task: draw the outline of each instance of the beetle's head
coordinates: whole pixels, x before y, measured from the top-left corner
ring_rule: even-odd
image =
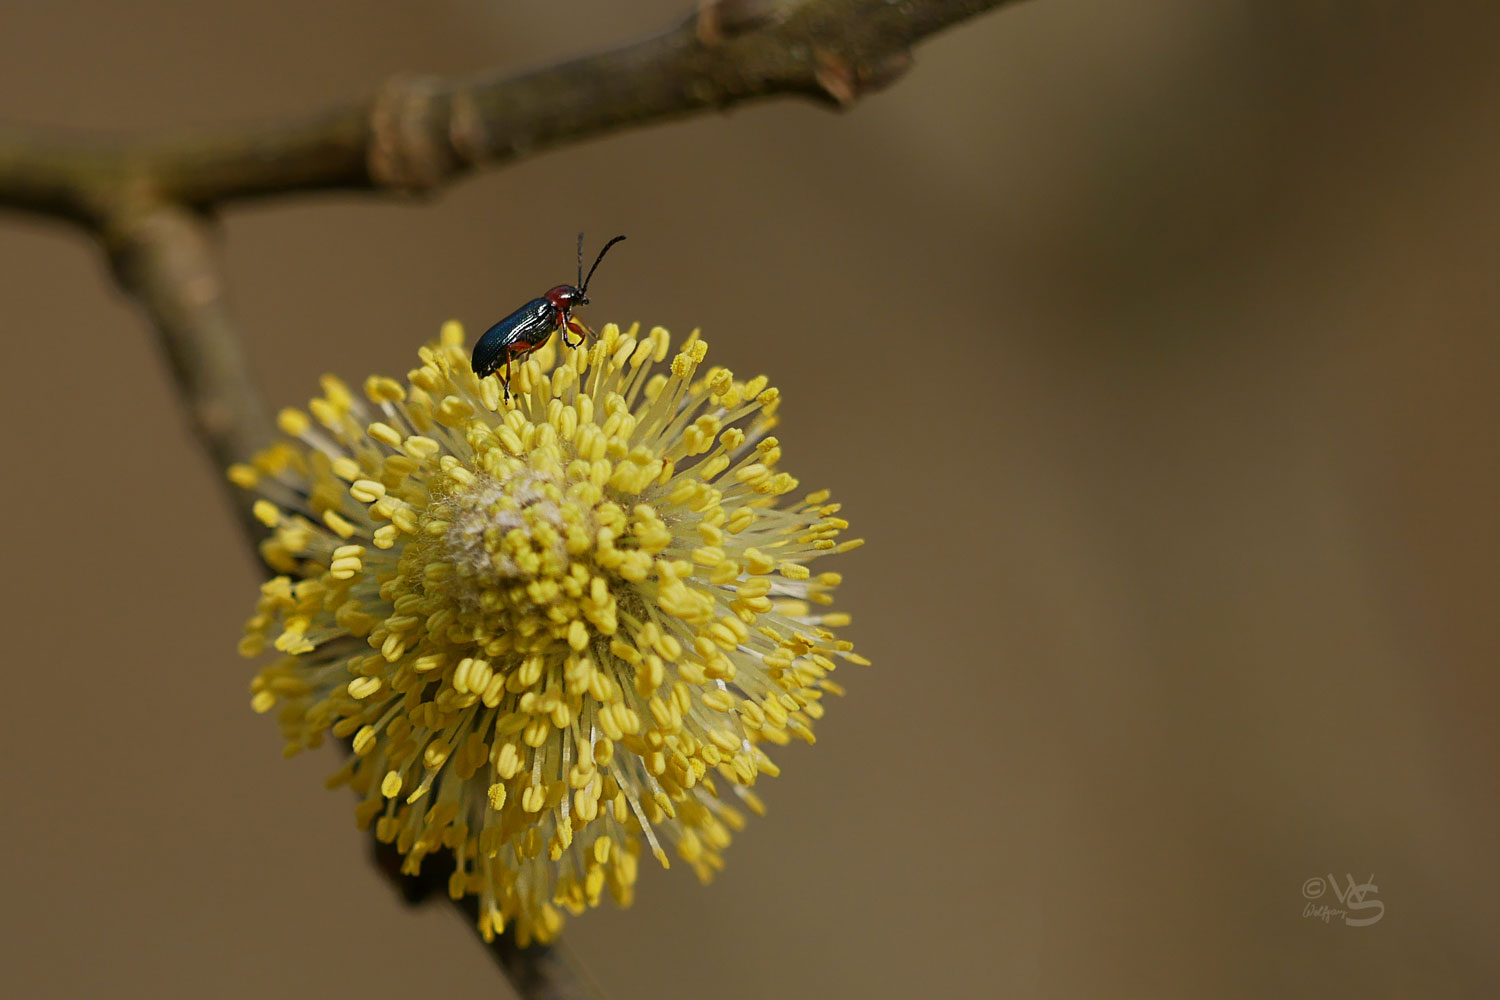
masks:
[[[559,285],[546,292],[544,296],[556,309],[566,312],[578,305],[587,305],[589,301],[580,288],[572,285]]]

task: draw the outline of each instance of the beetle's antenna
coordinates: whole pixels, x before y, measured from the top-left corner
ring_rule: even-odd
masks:
[[[579,287],[582,288],[583,284],[582,256],[584,237],[584,232],[578,233],[577,248],[577,260]]]
[[[610,248],[617,243],[626,239],[626,235],[618,235],[607,242],[601,250],[589,272],[587,277],[580,285],[580,292],[585,292],[594,272],[605,255]],[[582,234],[580,234],[580,272],[581,270],[581,244]]]

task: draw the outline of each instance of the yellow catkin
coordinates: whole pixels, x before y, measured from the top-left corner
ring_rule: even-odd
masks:
[[[284,410],[277,425],[288,438],[228,472],[240,488],[265,491],[252,510],[272,534],[262,552],[282,575],[265,586],[240,648],[247,656],[275,655],[252,684],[252,708],[276,714],[289,751],[316,746],[330,735],[349,742],[353,757],[331,781],[361,793],[355,819],[406,856],[407,871],[436,851],[454,853],[450,893],[476,895],[482,934],[513,927],[520,942],[551,940],[564,918],[610,897],[628,904],[644,850],[666,865],[669,847],[703,879],[718,871],[731,832],[764,807],[747,785],[778,772],[761,747],[812,738],[836,662],[867,663],[834,633],[850,616],[825,610],[840,574],[810,569],[815,559],[853,547],[825,491],[789,501],[797,480],[778,469],[777,394],[762,375],[742,382],[725,368],[704,368],[708,345],[695,333],[673,354],[666,330],[609,327],[577,350],[547,345],[513,367],[513,398],[506,401],[495,378],[475,379],[459,325],[449,322],[404,381],[372,375],[357,393],[332,376],[305,410]]]

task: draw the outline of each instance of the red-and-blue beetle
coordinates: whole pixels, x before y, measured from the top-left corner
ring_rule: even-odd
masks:
[[[520,359],[545,344],[555,330],[568,348],[578,346],[593,331],[571,315],[575,307],[589,304],[586,290],[594,272],[609,249],[626,238],[623,234],[610,239],[603,247],[585,278],[582,269],[583,234],[579,233],[577,248],[579,283],[575,285],[559,285],[527,303],[489,328],[474,345],[471,364],[476,375],[484,377],[502,370],[501,379],[507,401],[511,395],[509,387],[511,362]],[[579,337],[577,343],[568,341],[569,331]]]

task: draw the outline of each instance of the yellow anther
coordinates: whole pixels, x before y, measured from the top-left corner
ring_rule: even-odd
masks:
[[[406,397],[406,391],[400,383],[393,379],[381,376],[372,376],[366,380],[364,388],[367,397],[371,402],[379,404],[386,403],[401,403]]]
[[[360,479],[352,483],[349,490],[351,497],[363,503],[372,503],[385,495],[386,490],[384,485],[378,482],[367,479]]]
[[[255,487],[260,481],[260,474],[253,466],[242,463],[238,463],[229,467],[227,474],[230,481],[235,485],[247,490]]]
[[[292,408],[285,408],[277,414],[277,427],[285,434],[292,437],[299,437],[308,431],[311,425],[308,415],[302,411]]]
[[[394,449],[399,449],[403,441],[402,435],[392,427],[382,422],[375,422],[368,425],[366,433],[371,439]]]
[[[353,536],[356,529],[351,523],[335,511],[329,510],[323,513],[323,522],[336,534],[342,538],[348,538]]]
[[[348,685],[348,692],[351,698],[361,700],[377,692],[384,684],[380,677],[365,676],[354,679]]]

